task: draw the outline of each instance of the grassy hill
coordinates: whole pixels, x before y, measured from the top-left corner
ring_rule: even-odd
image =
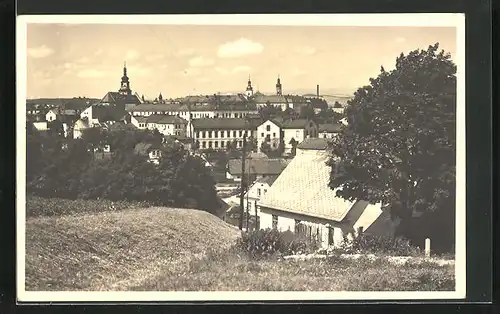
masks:
[[[43,290],[91,290],[95,291],[126,290],[141,285],[144,279],[158,276],[165,269],[174,270],[193,259],[204,256],[207,249],[222,249],[233,244],[239,234],[238,230],[212,215],[203,211],[184,209],[158,208],[136,209],[74,215],[28,217],[26,224],[26,291]]]

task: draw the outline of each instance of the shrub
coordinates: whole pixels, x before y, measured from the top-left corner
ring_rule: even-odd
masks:
[[[258,230],[247,233],[243,233],[236,246],[250,255],[254,257],[261,256],[269,256],[275,254],[287,255],[292,254],[311,252],[317,249],[317,244],[315,241],[305,238],[296,236],[295,234],[289,231],[282,232],[272,229],[265,229],[261,230]]]
[[[350,242],[346,241],[343,242],[349,243],[340,249],[348,253],[356,253],[377,254],[401,256],[415,256],[420,255],[420,248],[411,245],[410,241],[402,237],[397,237],[395,238],[388,236],[383,237],[366,234],[362,234]]]

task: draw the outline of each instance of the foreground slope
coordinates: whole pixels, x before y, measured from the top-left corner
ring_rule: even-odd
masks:
[[[107,290],[125,290],[141,284],[143,280],[157,276],[163,269],[175,269],[195,258],[201,257],[209,250],[223,249],[231,245],[239,235],[238,230],[212,215],[203,211],[184,209],[158,208],[150,208],[74,216],[70,215],[61,216],[28,218],[26,224],[26,290],[31,291],[82,290],[92,291]]]

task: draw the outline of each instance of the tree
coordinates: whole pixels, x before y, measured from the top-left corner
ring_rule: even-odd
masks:
[[[300,108],[299,118],[304,119],[314,119],[315,117],[315,112],[313,108],[310,104],[309,104]]]
[[[259,108],[259,114],[264,121],[275,118],[282,112],[281,108],[276,106],[271,105],[269,101],[266,104],[266,106]]]
[[[426,235],[415,232],[422,229],[422,222],[432,223],[436,240],[452,234],[454,229],[455,171],[455,149],[456,67],[449,54],[442,51],[438,52],[439,45],[435,44],[426,50],[414,50],[407,55],[401,54],[396,61],[396,68],[389,72],[382,67],[378,77],[370,79],[370,85],[358,89],[346,109],[348,125],[342,135],[335,140],[332,146],[332,155],[328,164],[332,167],[330,182],[330,188],[343,187],[337,190],[337,196],[350,200],[363,199],[372,203],[381,202],[388,205],[393,216],[401,219],[399,232],[420,242]],[[414,220],[415,212],[423,213],[422,219]],[[449,248],[452,243],[440,243]]]

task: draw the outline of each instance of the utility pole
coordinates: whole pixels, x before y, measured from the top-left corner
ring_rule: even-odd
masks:
[[[239,229],[242,230],[243,228],[244,205],[245,184],[245,169],[246,149],[246,129],[243,135],[242,156],[241,180],[240,193],[240,212]]]
[[[250,217],[249,210],[249,193],[251,178],[250,167],[251,169],[251,160],[250,157],[248,161],[249,163],[247,181],[248,181],[246,191],[246,227],[248,232],[249,230],[249,221]]]

